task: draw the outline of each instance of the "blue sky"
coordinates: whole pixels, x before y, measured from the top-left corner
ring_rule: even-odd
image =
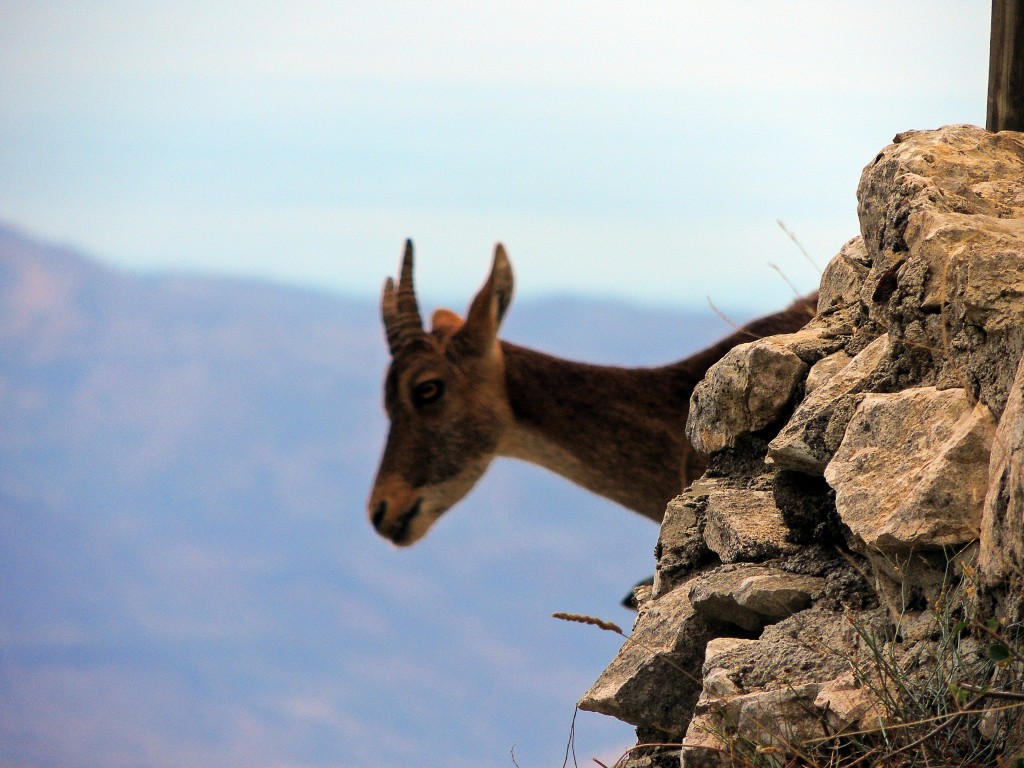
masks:
[[[958,122],[984,123],[990,4],[955,2],[790,2],[648,3],[592,2],[476,4],[461,2],[78,2],[0,1],[0,218],[46,238],[76,244],[113,263],[141,269],[198,270],[274,279],[371,296],[396,264],[404,237],[417,240],[421,293],[461,305],[482,280],[494,241],[504,240],[517,270],[520,297],[565,292],[618,297],[645,304],[769,307],[787,299],[790,291],[768,264],[777,264],[802,290],[814,287],[818,276],[776,224],[783,219],[821,266],[857,231],[855,190],[861,168],[899,131]]]

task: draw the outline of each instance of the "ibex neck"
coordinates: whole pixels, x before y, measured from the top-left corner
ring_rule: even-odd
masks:
[[[626,369],[570,362],[502,341],[506,372],[506,387],[515,423],[498,450],[502,454],[539,464],[591,490],[655,520],[662,520],[666,503],[703,469],[702,459],[695,454],[683,435],[691,391],[704,372],[694,373],[678,365],[657,368]]]
[[[704,471],[705,459],[694,451],[684,434],[690,395],[711,366],[736,345],[765,336],[796,331],[814,315],[817,293],[796,301],[780,312],[757,319],[703,350],[674,364],[658,368],[624,369],[571,362],[503,342],[507,394],[514,422],[498,452],[541,465],[595,492],[656,520],[662,520],[666,503]]]

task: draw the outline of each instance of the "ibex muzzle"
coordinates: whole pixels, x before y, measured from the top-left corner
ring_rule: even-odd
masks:
[[[491,273],[472,303],[465,321],[446,309],[435,311],[430,332],[424,330],[413,285],[413,246],[407,240],[397,291],[390,277],[385,284],[380,307],[392,360],[385,381],[385,407],[391,423],[386,445],[369,502],[370,519],[376,531],[399,546],[409,545],[423,537],[433,523],[448,509],[468,493],[495,457],[503,433],[512,419],[505,392],[503,355],[497,336],[499,325],[511,300],[513,288],[512,271],[502,245],[496,247]]]

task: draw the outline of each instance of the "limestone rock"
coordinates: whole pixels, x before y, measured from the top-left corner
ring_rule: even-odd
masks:
[[[836,374],[806,397],[780,432],[769,444],[768,459],[776,467],[820,475],[838,447],[847,425],[864,393],[877,387],[886,378],[885,363],[892,351],[888,337],[883,335],[873,341]]]
[[[930,607],[940,601],[943,591],[963,577],[965,563],[970,567],[977,559],[977,543],[954,550],[944,549],[939,550],[917,549],[906,552],[881,551],[869,550],[864,553],[874,577],[873,587],[879,602],[888,610],[894,627],[905,640],[921,640],[935,633],[935,613]]]
[[[704,534],[705,543],[725,563],[742,561],[755,562],[796,551],[797,547],[786,539],[788,531],[781,512],[775,505],[773,493],[769,490],[718,488],[708,493]]]
[[[728,668],[719,662],[722,657],[730,658],[731,654],[755,642],[754,640],[723,637],[713,639],[707,644],[705,660],[702,671],[703,686],[695,715],[688,727],[683,742],[685,746],[681,760],[682,768],[718,768],[725,765],[725,756],[728,751],[727,734],[720,726],[720,713],[712,707],[714,703],[726,701],[740,692],[731,678]]]
[[[987,216],[998,219],[1018,218],[1024,206],[1024,176],[1020,172],[1024,158],[1022,147],[1024,136],[1010,132],[994,134],[972,125],[955,125],[936,130],[902,132],[864,169],[858,189],[858,211],[863,239],[869,254],[907,252],[906,230],[915,216],[923,211]]]
[[[847,670],[855,649],[861,645],[858,633],[851,624],[852,615],[841,611],[826,610],[816,606],[766,627],[754,645],[748,646],[742,656],[734,656],[733,660],[747,659],[750,663],[728,664],[733,671],[732,679],[739,689],[747,693],[768,690],[790,684],[797,685],[809,682],[823,683],[836,678]],[[857,620],[865,627],[884,626],[886,621],[883,613],[876,609],[856,614]]]
[[[994,422],[985,405],[971,406],[964,390],[937,390],[931,386],[892,394],[867,394],[858,408],[833,459],[825,469],[825,478],[836,491],[836,507],[842,520],[869,550],[905,552],[913,549],[955,547],[974,540],[978,535]]]
[[[821,711],[813,705],[825,686],[847,673],[849,661],[860,653],[857,633],[844,613],[811,608],[766,628],[759,640],[720,638],[708,643],[705,661],[702,667],[704,685],[685,738],[681,765],[693,768],[709,768],[726,764],[721,751],[737,740],[757,746],[781,746],[824,735],[821,722]],[[884,615],[875,611],[859,614],[858,619],[865,627],[877,625]]]
[[[870,263],[862,237],[856,237],[847,242],[826,267],[822,276],[819,289],[818,314],[829,315],[839,310],[859,303],[863,282],[869,271]]]
[[[1021,327],[1021,310],[1024,294],[1024,134],[1010,132],[990,133],[974,126],[960,125],[933,131],[913,131],[900,134],[864,169],[857,194],[861,231],[871,265],[860,296],[872,319],[895,337],[932,353],[949,384],[969,385],[996,415],[1001,413],[1024,343]]]
[[[822,730],[816,713],[808,705],[815,701],[822,687],[821,683],[812,682],[799,684],[790,683],[780,687],[736,697],[724,705],[730,722],[735,722],[737,734],[755,734],[761,746],[788,748],[802,743],[807,740],[825,735]]]
[[[647,601],[641,607],[632,633],[613,660],[579,702],[580,709],[607,714],[639,727],[652,728],[669,735],[681,736],[688,724],[701,687],[699,672],[706,644],[713,634],[709,623],[693,609],[685,588],[678,588],[656,599]]]
[[[725,356],[694,391],[686,434],[708,458],[705,475],[669,506],[657,548],[657,575],[634,636],[589,694],[589,707],[638,724],[638,738],[686,736],[678,761],[690,768],[771,762],[788,765],[796,751],[786,744],[911,716],[927,724],[930,704],[900,693],[935,682],[934,672],[955,661],[958,679],[1019,691],[1019,674],[992,682],[984,650],[990,639],[957,635],[951,649],[949,620],[999,618],[1006,627],[1024,621],[1024,249],[1024,134],[953,125],[939,130],[902,133],[864,169],[857,195],[862,235],[847,242],[822,274],[816,317],[799,332],[741,345]],[[883,666],[890,662],[904,672],[893,677]],[[793,574],[812,578],[796,589]],[[941,762],[943,746],[928,749]]]
[[[823,578],[790,573],[760,565],[737,564],[723,566],[701,575],[689,583],[689,598],[695,609],[713,623],[736,625],[746,631],[760,631],[765,625],[776,622],[810,606],[813,596],[821,592],[825,583]]]
[[[876,728],[883,724],[885,720],[878,701],[867,687],[857,682],[852,672],[843,675],[823,685],[814,701],[814,706],[821,711],[831,732],[838,733],[849,730],[862,730]]]
[[[840,371],[844,369],[852,359],[844,350],[840,350],[814,363],[809,371],[805,383],[805,394],[810,394],[836,375]]]
[[[739,435],[760,430],[778,421],[783,416],[809,366],[789,347],[799,335],[814,335],[814,331],[801,331],[794,334],[769,337],[735,347],[711,368],[692,393],[686,434],[698,451],[710,454],[735,445]]]
[[[1000,420],[993,444],[988,476],[988,489],[984,504],[981,523],[979,566],[986,582],[992,586],[1024,572],[1024,358],[1019,364],[1006,407]]]
[[[817,714],[811,705],[820,690],[820,684],[809,683],[738,696],[721,703],[713,703],[706,709],[700,709],[691,722],[685,737],[680,763],[683,768],[726,768],[730,766],[753,764],[750,753],[765,752],[769,749],[777,749],[784,754],[807,739],[824,735],[812,718]]]
[[[656,568],[652,594],[656,598],[670,591],[695,570],[713,556],[704,539],[704,521],[706,505],[706,496],[691,488],[668,503],[656,548]]]

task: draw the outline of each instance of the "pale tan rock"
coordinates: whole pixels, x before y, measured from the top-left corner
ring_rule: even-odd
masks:
[[[725,768],[728,764],[729,746],[723,738],[719,719],[714,712],[701,711],[692,718],[682,742],[683,747],[680,759],[680,768]]]
[[[805,394],[809,395],[832,378],[847,366],[852,359],[844,350],[839,350],[815,363],[810,369],[805,381]]]
[[[878,701],[872,694],[869,688],[857,682],[853,673],[850,672],[824,684],[819,691],[813,703],[820,710],[833,733],[842,733],[843,731],[877,727],[884,719],[880,711]]]
[[[760,430],[780,419],[793,397],[809,366],[790,347],[800,335],[819,337],[820,333],[813,331],[801,331],[796,333],[769,337],[735,347],[713,366],[693,391],[685,433],[697,450],[709,454],[734,446],[741,435]]]
[[[884,612],[874,609],[858,613],[835,611],[816,605],[765,628],[755,645],[747,647],[743,654],[735,654],[731,659],[721,658],[721,665],[732,669],[734,681],[742,691],[749,693],[811,682],[822,684],[839,676],[849,668],[849,660],[855,656],[861,644],[861,637],[851,624],[854,620],[870,631],[879,631],[887,625]]]
[[[743,561],[756,562],[796,551],[799,547],[787,541],[788,530],[781,512],[776,506],[771,491],[763,490],[720,488],[708,493],[704,534],[704,542],[725,563]]]
[[[883,335],[873,341],[831,378],[807,396],[781,431],[769,444],[768,462],[780,468],[799,471],[811,474],[820,474],[838,447],[847,425],[864,394],[885,377],[884,366],[891,351],[888,337]]]
[[[720,711],[717,706],[743,693],[732,679],[728,663],[722,665],[722,658],[733,658],[745,648],[757,642],[757,640],[723,637],[713,639],[707,644],[705,659],[702,669],[703,685],[694,716],[687,729],[683,741],[684,747],[681,759],[682,768],[716,768],[726,765],[725,755],[728,751],[728,745],[724,739],[728,732],[723,726]]]
[[[792,752],[807,741],[825,735],[818,714],[812,706],[820,692],[822,684],[814,682],[790,685],[737,697],[728,702],[725,707],[728,719],[736,724],[736,732],[746,737],[752,736],[760,746],[779,748],[786,752]]]
[[[953,125],[935,130],[902,132],[863,170],[858,190],[858,211],[862,234],[869,255],[906,250],[905,231],[915,216],[922,211],[948,212],[991,217],[995,219],[1019,218],[1024,207],[1021,202],[1024,197],[1024,135],[1010,131],[994,134],[972,125]]]
[[[889,612],[892,623],[905,641],[928,639],[935,631],[935,611],[931,608],[940,602],[942,593],[963,576],[965,563],[971,568],[977,561],[977,543],[951,550],[921,548],[902,552],[877,550],[866,548],[863,553],[869,562],[874,579],[873,587],[879,601]]]
[[[866,394],[848,427],[842,443],[825,470],[825,478],[836,491],[836,508],[842,520],[869,550],[895,552],[960,546],[977,538],[986,483],[989,452],[995,426],[989,410],[982,404],[972,406],[963,390],[937,390],[930,386],[892,394]]]
[[[730,667],[728,663],[723,664],[723,659],[733,659],[738,653],[755,648],[758,641],[753,639],[726,637],[717,637],[706,643],[705,658],[702,668],[702,676],[703,684],[701,698],[705,701],[724,701],[743,692],[730,675]]]
[[[863,282],[869,271],[870,263],[862,237],[859,236],[848,241],[828,264],[823,272],[819,289],[819,299],[817,308],[819,315],[828,315],[846,307],[859,303]]]
[[[1024,293],[1024,267],[1021,263],[1021,254],[1024,247],[1024,218],[994,219],[960,213],[923,211],[908,224],[906,236],[915,248],[915,255],[927,262],[930,275],[923,285],[922,308],[939,308],[949,302],[962,302],[970,321],[989,330],[999,330],[1020,325],[1019,310]],[[966,268],[966,273],[960,274],[961,268]]]
[[[895,716],[871,698],[890,676],[872,669],[870,646],[907,671],[908,684],[926,683],[938,660],[936,613],[961,578],[970,577],[976,550],[995,615],[1012,621],[1024,614],[1024,320],[1024,133],[991,134],[972,126],[950,126],[939,130],[902,133],[865,168],[858,193],[862,237],[847,242],[822,275],[817,316],[801,332],[740,347],[713,369],[696,393],[687,434],[698,448],[711,453],[708,473],[666,519],[659,545],[659,572],[650,606],[686,591],[692,598],[683,625],[706,613],[718,631],[756,632],[762,617],[741,612],[740,588],[717,585],[718,572],[745,569],[785,536],[784,526],[763,515],[770,487],[796,528],[804,499],[814,487],[814,519],[834,521],[829,542],[841,541],[864,555],[847,575],[813,568],[801,571],[825,577],[825,588],[809,607],[762,629],[759,640],[718,638],[708,642],[700,696],[686,732],[680,763],[691,768],[725,765],[721,752],[742,743],[780,750],[752,756],[785,763],[788,738],[875,727]],[[837,494],[838,516],[822,483],[783,470],[820,476],[825,471]],[[769,429],[780,429],[770,446],[766,473],[756,454]],[[804,567],[802,551],[779,559],[796,571]],[[657,686],[644,693],[652,709],[659,705]],[[957,664],[963,664],[970,639],[960,639]],[[870,644],[851,627],[851,620],[876,639]],[[984,668],[984,643],[978,641],[976,667]],[[985,685],[968,664],[957,669]],[[675,700],[675,680],[660,688]],[[712,566],[715,555],[736,563]]]
[[[795,752],[807,740],[824,736],[817,711],[811,705],[819,695],[822,687],[820,683],[805,683],[723,698],[702,695],[702,703],[686,731],[680,765],[684,768],[715,768],[730,765],[728,755],[734,750],[733,741],[761,749],[770,748],[780,749],[782,754]]]
[[[579,702],[580,709],[606,714],[628,723],[681,737],[688,724],[701,687],[700,670],[706,644],[713,634],[709,623],[692,608],[686,588],[682,587],[642,604],[632,633],[613,660]]]
[[[720,566],[695,578],[689,584],[689,598],[695,609],[711,622],[731,624],[747,631],[759,631],[768,624],[776,622],[810,606],[814,595],[820,593],[824,586],[824,578],[795,574],[762,565],[739,564]]]
[[[707,644],[705,659],[702,669],[703,685],[694,716],[687,729],[683,741],[684,747],[681,758],[682,768],[718,768],[725,765],[725,755],[729,747],[723,738],[726,734],[722,727],[719,712],[710,705],[728,700],[742,693],[731,678],[728,668],[719,663],[720,658],[757,641],[753,640],[723,637],[713,639]]]
[[[710,768],[730,764],[721,757],[736,742],[779,748],[783,754],[806,739],[825,736],[820,709],[813,705],[827,685],[848,672],[850,659],[857,658],[861,641],[847,614],[812,608],[766,628],[759,640],[718,638],[708,643],[702,671],[704,684],[684,741],[681,765],[696,768]],[[860,614],[856,618],[866,628],[874,628],[883,620],[884,612],[873,611]]]
[[[985,582],[994,585],[1024,573],[1024,358],[1018,367],[1008,400],[993,441],[987,484],[987,492],[983,508],[981,523],[979,566]]]
[[[656,549],[657,560],[653,586],[653,597],[658,597],[674,588],[684,580],[688,579],[693,570],[709,559],[710,551],[704,539],[704,523],[705,496],[691,487],[668,503],[662,524]]]
[[[1017,363],[1024,349],[1021,309],[1024,297],[1024,134],[1007,131],[994,134],[974,126],[956,125],[933,131],[912,131],[901,134],[864,169],[857,195],[862,234],[871,266],[862,286],[861,300],[872,318],[892,336],[934,356],[940,381],[962,386],[968,382],[997,416],[1002,412]]]

